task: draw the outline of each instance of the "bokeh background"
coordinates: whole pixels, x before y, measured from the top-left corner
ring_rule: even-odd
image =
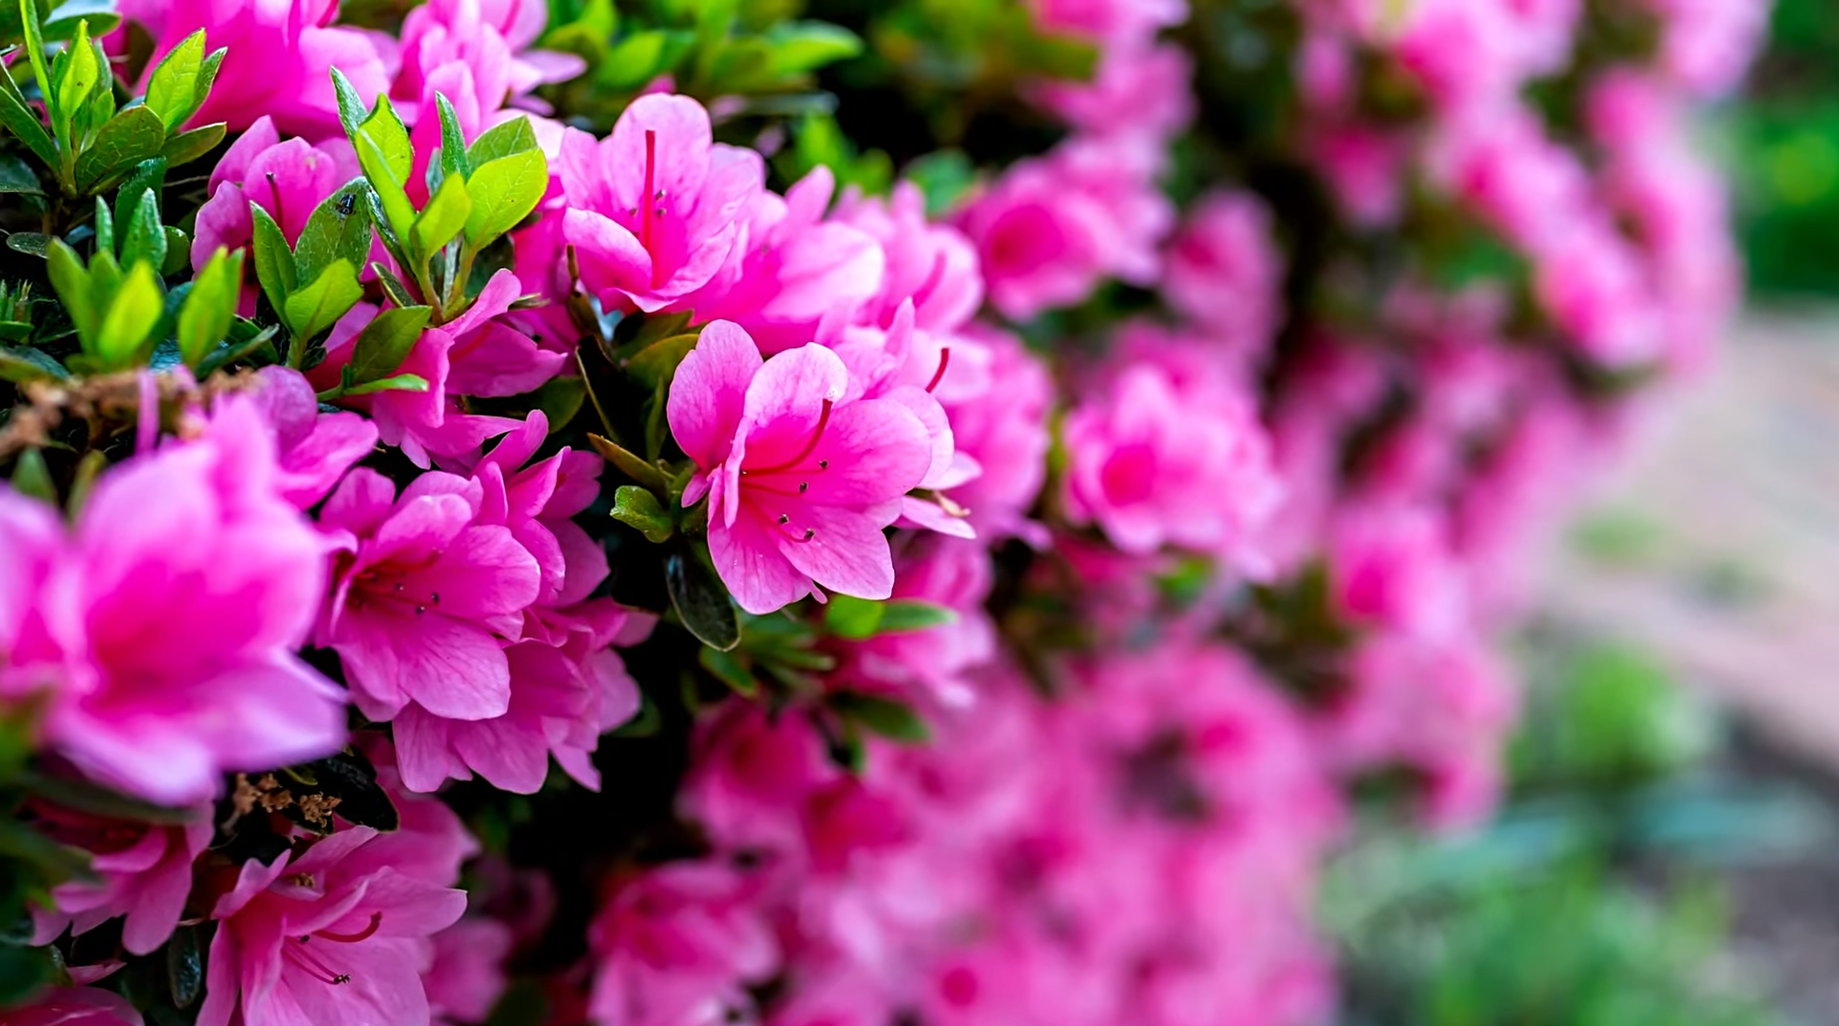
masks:
[[[1709,115],[1700,129],[1731,175],[1751,295],[1716,368],[1653,428],[1631,467],[1595,498],[1545,577],[1541,615],[1518,645],[1533,688],[1512,757],[1513,795],[1493,825],[1475,834],[1425,843],[1370,829],[1337,863],[1325,901],[1349,979],[1344,1026],[1821,1026],[1839,1021],[1839,692],[1830,685],[1839,660],[1839,59],[1839,6],[1828,0],[1777,0],[1768,49],[1756,65],[1748,94]]]

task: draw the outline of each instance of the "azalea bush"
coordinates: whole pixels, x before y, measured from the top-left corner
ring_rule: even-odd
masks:
[[[1702,368],[1738,290],[1720,182],[1687,142],[1693,108],[1735,88],[1767,10],[1753,0],[897,0],[262,2],[27,0],[2,5],[0,280],[0,692],[0,1000],[7,1024],[598,1024],[1317,1023],[1332,1013],[1334,962],[1312,919],[1319,868],[1358,808],[1446,829],[1487,815],[1517,691],[1502,649],[1552,526],[1668,387]]]

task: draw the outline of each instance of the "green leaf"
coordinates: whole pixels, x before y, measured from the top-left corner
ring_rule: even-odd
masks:
[[[906,165],[904,176],[916,184],[925,197],[928,218],[939,218],[949,212],[968,191],[975,181],[975,168],[963,152],[955,149],[934,151]]]
[[[503,122],[481,134],[473,143],[467,152],[469,166],[475,168],[505,157],[537,149],[538,144],[528,118],[520,116]]]
[[[27,347],[16,348],[0,346],[0,379],[18,384],[35,380],[63,380],[69,377],[68,371],[51,356],[38,349]]]
[[[157,114],[143,106],[134,106],[121,111],[104,125],[89,148],[77,159],[75,173],[77,187],[84,191],[97,191],[111,180],[146,159],[160,154],[165,141],[165,128]]]
[[[765,34],[765,41],[771,46],[771,64],[774,71],[782,76],[807,73],[836,62],[854,57],[862,52],[863,41],[853,33],[837,25],[814,21],[810,22],[787,22],[776,25]]]
[[[466,183],[473,207],[465,223],[465,238],[473,247],[481,247],[513,228],[533,211],[546,192],[550,178],[545,158],[541,150],[533,149],[478,165]]]
[[[924,721],[906,704],[880,696],[849,692],[843,692],[833,696],[832,704],[840,713],[877,735],[903,743],[923,743],[930,739],[930,732]]]
[[[55,168],[60,166],[59,152],[56,144],[36,112],[28,105],[9,68],[0,63],[0,122],[48,166]]]
[[[599,435],[590,433],[587,437],[591,447],[627,476],[653,492],[665,492],[668,487],[668,482],[663,473],[655,466],[614,442]]]
[[[160,221],[156,191],[148,190],[140,193],[140,198],[123,231],[121,258],[124,264],[146,263],[156,271],[165,264],[167,252],[167,240]]]
[[[341,257],[328,264],[316,278],[287,296],[282,312],[282,318],[297,338],[308,339],[329,328],[348,312],[363,298],[363,292],[356,269]]]
[[[701,666],[736,693],[746,698],[756,697],[760,690],[760,684],[750,669],[735,653],[721,651],[705,646],[699,650],[698,659]]]
[[[45,96],[48,105],[52,103],[53,81],[45,61],[45,42],[42,36],[41,24],[35,0],[21,0],[22,27],[28,59],[41,95]],[[55,123],[59,117],[59,112],[55,109],[48,111]]]
[[[439,189],[414,221],[412,239],[415,250],[422,255],[434,254],[457,236],[467,223],[473,207],[465,179],[451,176],[443,181]]]
[[[362,329],[355,340],[351,365],[351,381],[359,385],[383,379],[397,371],[423,332],[432,313],[428,305],[384,310]]]
[[[75,37],[62,54],[61,76],[55,84],[56,108],[61,116],[68,117],[87,103],[103,76],[105,64],[90,40],[86,23],[79,23]]]
[[[696,41],[691,33],[657,30],[634,32],[618,43],[596,70],[596,82],[610,91],[620,92],[636,90],[676,64]]]
[[[55,486],[41,451],[37,448],[28,448],[21,453],[16,461],[10,483],[15,492],[55,505],[58,500]]]
[[[370,253],[372,238],[368,205],[363,201],[371,186],[360,177],[348,183],[319,204],[313,211],[294,248],[296,274],[300,280],[313,281],[335,260],[343,260],[355,268],[363,266]]]
[[[405,391],[423,393],[427,392],[431,386],[427,379],[418,374],[406,373],[371,381],[348,389],[345,394],[351,396],[357,396],[387,391]]]
[[[469,161],[462,131],[451,103],[445,96],[437,91],[436,96],[437,109],[441,132],[440,165],[444,174],[451,177],[468,177],[471,165]]]
[[[257,279],[277,315],[284,311],[288,297],[298,286],[297,270],[293,254],[284,235],[267,211],[254,201],[250,201],[253,224],[253,247]]]
[[[190,266],[190,238],[183,230],[170,226],[164,226],[163,231],[166,240],[167,258],[159,270],[162,275],[168,276],[176,275]]]
[[[199,942],[197,925],[181,925],[174,932],[167,944],[166,953],[166,975],[169,993],[175,1008],[186,1009],[196,1002],[202,993],[204,976],[203,958]]]
[[[390,302],[399,307],[407,307],[417,305],[406,286],[388,266],[380,262],[372,261],[371,267]]]
[[[0,1008],[8,1008],[27,1003],[43,987],[50,986],[58,973],[48,948],[0,946]]]
[[[649,389],[667,389],[678,367],[697,342],[699,335],[692,333],[672,336],[651,345],[641,351],[627,362],[625,369],[637,382]]]
[[[559,377],[549,381],[532,393],[538,408],[545,414],[551,434],[562,430],[572,422],[586,398],[586,383],[581,377]]]
[[[97,256],[106,256],[113,259],[117,251],[115,238],[114,219],[106,202],[99,195],[95,200],[95,214],[93,228],[95,235],[95,249]]]
[[[99,297],[93,295],[91,278],[80,256],[64,240],[53,237],[46,253],[48,276],[86,347],[91,343],[97,328],[98,312],[96,308]]]
[[[162,317],[164,305],[161,289],[151,265],[143,261],[132,264],[124,275],[98,331],[92,354],[108,369],[119,369],[134,365],[140,354],[141,347]]]
[[[69,40],[73,38],[80,23],[87,22],[88,30],[93,37],[101,37],[120,25],[121,17],[115,12],[113,0],[65,0],[47,13],[43,29],[45,38],[49,41]]]
[[[954,610],[937,604],[917,600],[897,599],[886,602],[877,634],[913,633],[956,623],[960,617]]]
[[[335,87],[341,120],[356,151],[361,169],[372,184],[388,225],[399,237],[406,236],[415,220],[415,214],[405,192],[406,183],[412,171],[413,153],[407,130],[391,106],[387,96],[379,96],[367,117],[362,100],[346,77],[335,68],[331,72]]]
[[[156,156],[139,163],[119,189],[112,209],[114,224],[125,226],[135,215],[142,196],[147,192],[161,189],[164,181],[165,162]]]
[[[672,518],[652,492],[636,485],[624,485],[617,489],[611,517],[639,531],[648,541],[660,545],[674,534],[675,526]]]
[[[824,611],[825,628],[836,637],[853,640],[862,640],[872,638],[878,633],[885,611],[885,603],[878,601],[858,598],[841,594],[832,595]]]
[[[167,54],[154,69],[149,79],[144,104],[159,115],[166,129],[173,132],[202,105],[205,96],[200,88],[203,70],[205,33],[202,28],[189,36]]]
[[[678,550],[667,556],[665,562],[666,585],[672,605],[684,627],[704,644],[720,651],[730,651],[740,643],[740,629],[736,612],[727,590],[703,563],[688,551]]]
[[[171,167],[181,166],[207,154],[222,141],[226,134],[226,125],[221,121],[169,137],[163,145],[160,154]]]
[[[47,255],[52,236],[34,232],[16,232],[7,236],[7,247],[15,251],[43,258]]]
[[[0,193],[9,194],[43,194],[42,184],[30,166],[16,156],[6,154],[0,156]]]
[[[182,359],[188,367],[197,370],[208,352],[226,337],[234,320],[239,297],[244,255],[240,248],[233,255],[220,246],[201,271],[197,272],[178,318],[177,339]]]

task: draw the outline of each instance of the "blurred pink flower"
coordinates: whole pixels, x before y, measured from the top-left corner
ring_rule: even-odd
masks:
[[[123,915],[122,944],[132,954],[147,955],[165,943],[180,919],[192,886],[192,863],[212,839],[212,806],[207,802],[192,807],[183,823],[163,824],[111,820],[37,802],[32,806],[34,826],[54,841],[88,852],[94,881],[69,881],[51,890],[52,907],[33,909],[34,943],[47,945],[68,929],[75,935],[85,933],[110,919]]]

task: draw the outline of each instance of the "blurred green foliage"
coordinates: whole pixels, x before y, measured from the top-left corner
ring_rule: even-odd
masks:
[[[1730,130],[1741,235],[1753,290],[1764,300],[1839,296],[1839,66],[1832,58],[1839,50],[1839,8],[1829,0],[1777,0],[1769,46],[1755,69],[1748,98],[1732,112]]]
[[[1717,720],[1649,655],[1624,646],[1541,637],[1528,647],[1532,687],[1521,733],[1510,754],[1511,796],[1500,817],[1477,833],[1427,840],[1386,825],[1369,824],[1332,869],[1324,889],[1325,921],[1340,943],[1345,985],[1342,1026],[1779,1026],[1753,977],[1728,954],[1730,915],[1719,873],[1736,863],[1791,856],[1828,842],[1831,824],[1824,806],[1795,790],[1736,779],[1720,768]]]

